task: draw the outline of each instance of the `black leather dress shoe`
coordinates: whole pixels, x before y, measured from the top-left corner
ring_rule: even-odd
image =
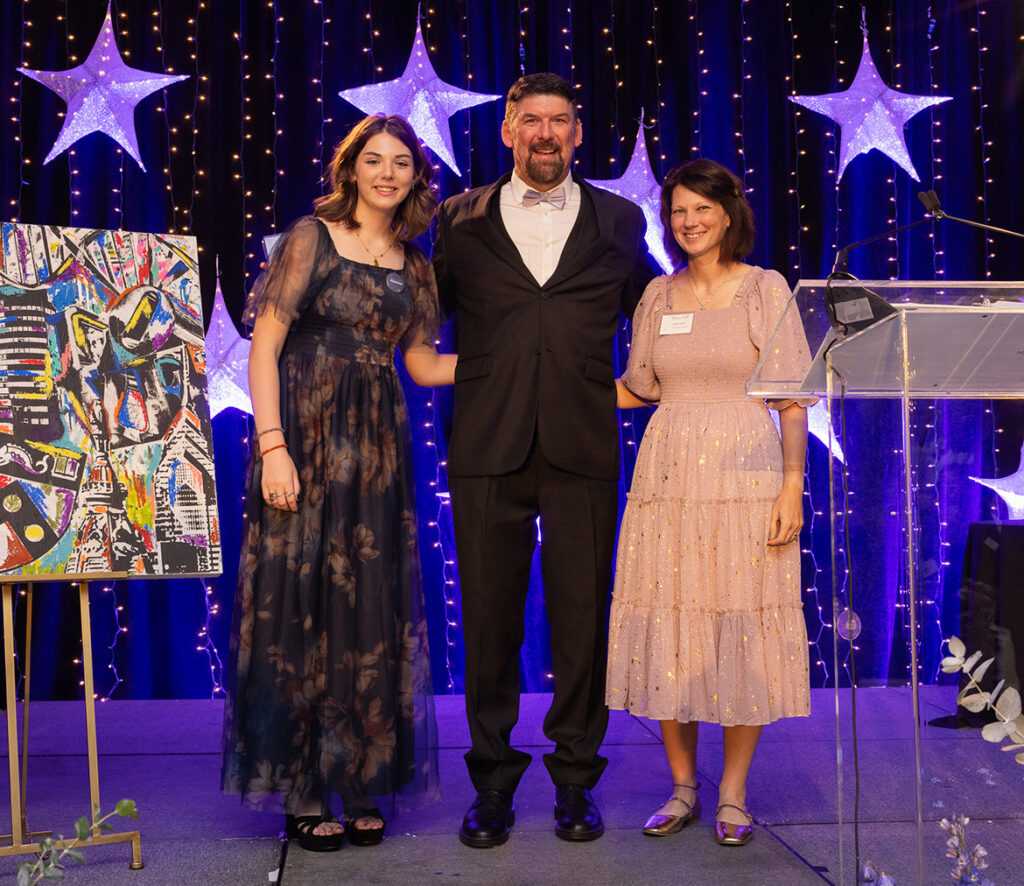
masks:
[[[556,786],[556,800],[554,810],[556,836],[567,841],[588,841],[596,839],[604,833],[604,824],[600,813],[592,798],[590,790],[580,785],[571,784]]]
[[[464,817],[459,834],[462,843],[473,848],[489,848],[503,844],[508,840],[510,827],[514,824],[515,815],[512,800],[512,792],[496,789],[486,789],[478,792],[475,800]]]

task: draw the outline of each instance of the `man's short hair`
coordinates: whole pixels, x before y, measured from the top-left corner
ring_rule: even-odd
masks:
[[[522,76],[513,83],[507,95],[505,121],[511,123],[516,117],[516,107],[519,101],[533,95],[554,95],[565,99],[572,109],[574,120],[576,112],[574,92],[570,83],[559,75],[549,72],[537,72]]]

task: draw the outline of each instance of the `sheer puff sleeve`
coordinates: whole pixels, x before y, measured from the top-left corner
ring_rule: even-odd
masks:
[[[420,249],[414,243],[406,243],[406,267],[405,278],[411,292],[413,307],[410,323],[399,344],[403,353],[407,348],[419,346],[434,347],[440,328],[440,317],[438,303],[438,293],[434,269],[431,263]]]
[[[321,223],[311,215],[296,220],[282,236],[270,259],[268,267],[257,279],[249,295],[244,316],[244,325],[250,333],[257,317],[272,309],[279,322],[289,325],[300,315],[308,299],[304,299],[312,290],[316,268],[321,262],[321,234]]]
[[[810,368],[811,357],[801,319],[795,304],[786,310],[792,294],[783,276],[774,270],[763,270],[757,277],[755,287],[748,300],[748,328],[751,341],[765,360],[763,370],[767,377],[778,379],[802,379]],[[815,404],[818,398],[810,397],[766,401],[769,408],[781,410],[795,403],[806,408]]]
[[[632,337],[627,367],[621,378],[623,385],[638,398],[650,402],[660,401],[660,383],[654,372],[653,357],[654,346],[659,329],[661,317],[664,312],[671,276],[658,276],[648,284],[635,311],[632,322]]]

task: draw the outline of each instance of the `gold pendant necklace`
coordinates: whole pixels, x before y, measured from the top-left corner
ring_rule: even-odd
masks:
[[[383,257],[395,247],[393,241],[387,246],[385,250],[378,254],[374,254],[366,245],[362,240],[357,229],[353,229],[358,241],[366,253],[371,257],[374,266],[380,267],[379,259]]]
[[[720,282],[728,277],[731,272],[731,264],[725,273],[712,285],[707,288],[710,296],[707,302],[702,302],[698,296],[691,282],[688,271],[685,276],[689,288],[694,299],[697,303],[700,311],[705,311],[709,305],[713,302],[717,294],[716,290]]]
[[[706,311],[706,305],[711,303],[714,298],[713,294],[707,303],[702,302],[697,295],[689,276],[688,271],[686,275],[686,281],[694,299],[697,303],[700,311]]]

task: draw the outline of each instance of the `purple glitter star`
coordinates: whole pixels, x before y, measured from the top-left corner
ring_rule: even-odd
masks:
[[[401,77],[389,81],[361,86],[340,91],[338,95],[367,114],[401,115],[407,119],[423,143],[458,175],[462,175],[455,162],[449,123],[450,116],[460,110],[499,99],[503,96],[477,93],[455,87],[440,80],[430,62],[418,23],[416,33],[409,60]]]
[[[166,75],[134,69],[125,64],[116,46],[109,4],[106,16],[97,38],[85,62],[66,71],[40,71],[18,68],[21,73],[41,83],[62,98],[68,104],[63,126],[54,145],[44,161],[48,163],[83,137],[94,132],[104,133],[121,145],[144,171],[145,167],[140,159],[134,124],[134,107],[147,96],[173,83],[186,79],[189,75]]]
[[[1020,462],[1016,471],[1012,474],[1005,477],[991,479],[974,477],[970,477],[971,480],[991,489],[999,495],[1007,506],[1008,518],[1014,520],[1024,519],[1024,446],[1022,446]]]
[[[926,96],[901,93],[890,89],[881,78],[871,57],[866,28],[862,25],[864,33],[862,54],[857,73],[850,87],[842,92],[812,96],[790,96],[790,100],[833,119],[841,127],[841,143],[838,176],[840,181],[849,162],[873,149],[883,152],[902,168],[916,181],[920,180],[909,155],[903,130],[910,119],[923,110],[950,100],[953,96]]]
[[[638,130],[633,153],[626,169],[620,178],[609,180],[588,180],[591,184],[617,194],[634,203],[641,209],[647,222],[646,241],[651,254],[666,273],[671,273],[673,266],[662,241],[662,226],[660,218],[660,203],[661,187],[654,175],[649,159],[641,122]],[[641,121],[644,114],[641,109]]]
[[[214,302],[205,339],[207,383],[211,419],[226,408],[233,407],[247,413],[252,413],[251,401],[248,392],[248,361],[251,343],[240,336],[226,308],[218,279]]]

